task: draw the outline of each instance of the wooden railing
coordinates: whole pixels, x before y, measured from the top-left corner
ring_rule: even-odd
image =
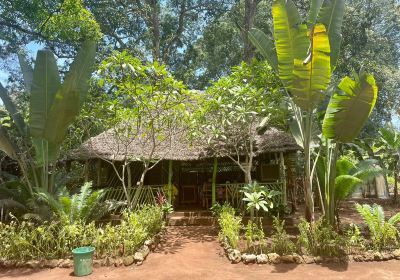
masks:
[[[244,204],[243,200],[244,194],[242,191],[246,183],[226,183],[224,184],[216,184],[216,198],[218,202],[222,203],[227,202],[234,207],[244,210]],[[138,199],[138,205],[152,204],[156,204],[157,193],[160,193],[166,195],[164,192],[164,185],[144,185]],[[111,188],[106,190],[103,200],[109,200],[124,201],[126,200],[126,196],[121,186],[117,188]],[[274,190],[282,192],[283,182],[275,182],[273,183],[259,183],[265,186],[270,190]],[[132,187],[127,189],[130,197],[133,198],[137,187]],[[281,200],[281,196],[276,198],[277,200]]]
[[[142,189],[138,201],[137,205],[153,204],[152,205],[156,204],[157,193],[161,193],[161,194],[165,195],[164,192],[163,185],[146,185],[142,187]],[[117,188],[113,188],[107,189],[103,198],[104,201],[107,200],[126,201],[126,196],[121,186]],[[130,198],[133,198],[135,194],[135,190],[137,190],[137,187],[132,187],[127,189]]]

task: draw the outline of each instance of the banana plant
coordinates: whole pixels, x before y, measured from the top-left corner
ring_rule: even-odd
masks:
[[[370,180],[385,173],[385,171],[379,166],[377,161],[372,159],[363,160],[355,163],[346,157],[340,157],[336,162],[336,170],[333,189],[334,193],[334,214],[336,222],[339,224],[340,221],[339,216],[339,209],[341,202],[353,194],[356,189]],[[319,157],[316,169],[319,182],[323,185],[325,185],[325,181],[326,175],[327,168],[326,163],[327,162],[324,157]],[[325,199],[323,204],[326,205]],[[324,217],[328,217],[327,213]]]
[[[379,134],[380,136],[378,140],[379,150],[378,152],[381,153],[381,156],[387,164],[389,170],[391,171],[394,178],[394,194],[393,198],[395,202],[397,201],[398,191],[397,183],[398,179],[399,162],[400,156],[400,134],[397,129],[390,125],[391,126],[384,127],[379,130]]]
[[[305,186],[306,218],[309,222],[314,220],[313,181],[313,173],[311,163],[311,144],[315,112],[326,95],[325,93],[330,83],[331,73],[335,66],[340,46],[340,38],[344,9],[344,0],[313,0],[307,24],[303,22],[299,13],[292,0],[275,0],[272,5],[273,25],[273,39],[260,30],[252,29],[248,35],[250,40],[277,73],[289,98],[289,106],[300,135],[301,145],[304,149],[305,165]]]
[[[62,84],[54,54],[48,49],[38,50],[34,68],[25,60],[23,56],[19,55],[20,64],[23,75],[27,93],[30,94],[29,119],[27,123],[18,111],[4,87],[0,84],[0,96],[23,141],[22,147],[17,147],[3,128],[0,126],[0,149],[12,158],[17,160],[23,173],[24,180],[33,194],[33,188],[42,188],[50,192],[52,191],[51,169],[53,168],[58,156],[61,144],[67,133],[67,129],[79,112],[88,90],[88,85],[96,52],[96,43],[92,41],[85,41],[72,64]],[[30,157],[29,147],[34,146],[35,155],[34,159]]]
[[[326,168],[324,189],[325,197],[325,215],[328,222],[334,225],[335,221],[335,191],[336,169],[337,158],[341,144],[352,142],[358,136],[360,131],[369,117],[375,105],[378,93],[378,89],[373,76],[361,70],[359,74],[354,73],[354,80],[348,77],[343,78],[332,95],[325,114],[322,126],[323,135],[325,139],[326,155]]]

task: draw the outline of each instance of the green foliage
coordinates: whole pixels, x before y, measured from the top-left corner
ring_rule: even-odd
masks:
[[[334,231],[331,225],[327,224],[324,220],[319,220],[313,223],[309,223],[303,219],[298,225],[298,228],[300,233],[298,239],[298,245],[301,252],[305,254],[309,254],[317,256],[329,256],[329,257],[342,255],[344,253],[345,245],[345,241],[338,233]]]
[[[351,223],[349,227],[345,232],[345,233],[344,237],[346,241],[347,251],[348,254],[353,254],[364,250],[366,241],[364,237],[362,235],[360,230],[358,226],[352,223]]]
[[[294,242],[290,239],[290,237],[287,233],[284,228],[285,220],[281,220],[277,217],[273,217],[273,233],[271,237],[271,251],[280,255],[286,255],[294,253],[296,251],[296,247]]]
[[[273,190],[268,190],[266,186],[253,182],[253,183],[245,185],[242,191],[245,194],[243,200],[246,204],[246,209],[252,213],[255,209],[257,215],[258,215],[258,211],[262,210],[263,211],[268,212],[275,207],[273,200],[274,197],[280,195],[280,192]]]
[[[399,237],[399,232],[396,226],[400,221],[400,213],[398,213],[387,220],[385,218],[385,214],[382,206],[375,204],[372,206],[365,204],[364,205],[356,204],[356,209],[369,229],[371,244],[372,248],[378,250],[383,250],[393,248],[398,245]]]
[[[239,244],[240,232],[243,226],[241,221],[241,217],[235,216],[235,209],[226,204],[221,207],[220,213],[218,218],[218,222],[221,229],[219,235],[220,239],[226,239],[229,244],[232,248],[237,249]]]
[[[7,145],[7,141],[0,145],[17,161],[23,174],[22,178],[28,186],[31,194],[33,194],[33,188],[39,188],[51,192],[54,186],[49,178],[51,165],[57,160],[61,143],[65,138],[68,127],[79,113],[81,107],[85,99],[96,52],[96,44],[92,41],[85,41],[72,64],[62,84],[55,56],[50,50],[39,50],[37,56],[34,69],[25,60],[23,56],[19,56],[21,67],[25,80],[26,92],[30,95],[29,118],[28,126],[23,120],[20,113],[3,87],[0,87],[0,96],[16,126],[23,143],[18,147],[13,145],[13,151],[9,151],[11,146]],[[29,150],[32,145],[35,151],[35,161],[33,161]],[[6,135],[2,133],[3,139]]]
[[[59,221],[46,222],[40,225],[38,225],[28,222],[22,222],[14,221],[9,224],[0,223],[0,259],[19,261],[26,260],[32,260],[70,258],[72,249],[82,246],[94,246],[96,250],[95,254],[97,258],[110,257],[114,257],[126,255],[133,255],[146,239],[150,238],[160,231],[162,226],[162,213],[159,207],[151,206],[147,206],[136,212],[125,212],[120,225],[114,226],[108,224],[103,228],[97,228],[93,222],[86,225],[79,221],[71,222],[65,218]]]
[[[352,142],[358,135],[374,108],[378,93],[378,89],[375,83],[375,79],[372,75],[368,74],[361,70],[359,74],[354,73],[355,81],[348,77],[345,77],[340,83],[332,96],[328,105],[326,113],[323,122],[322,130],[325,137],[330,139],[334,139],[339,142],[343,143]],[[351,122],[347,120],[352,120]]]
[[[259,226],[257,223],[252,222],[254,221],[249,220],[248,223],[245,228],[245,236],[247,243],[247,250],[251,250],[255,253],[261,252],[262,253],[265,246],[265,237],[261,221]]]
[[[64,0],[62,3],[58,11],[49,17],[46,22],[43,22],[43,31],[50,40],[54,40],[56,39],[68,42],[75,42],[84,39],[90,39],[94,41],[97,41],[101,39],[102,35],[99,24],[89,10],[84,7],[83,0]]]

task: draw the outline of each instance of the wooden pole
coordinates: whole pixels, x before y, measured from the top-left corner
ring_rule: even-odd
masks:
[[[87,182],[89,181],[89,162],[90,164],[89,160],[87,160],[85,161],[84,170],[84,181]]]
[[[218,163],[218,160],[215,156],[213,166],[212,183],[212,204],[213,206],[216,202],[216,179]]]
[[[168,173],[168,200],[171,205],[172,203],[172,184],[173,168],[173,161],[171,160],[169,160]]]
[[[283,152],[280,152],[280,179],[282,183],[282,203],[285,205],[287,205],[287,195],[286,176],[284,159]]]

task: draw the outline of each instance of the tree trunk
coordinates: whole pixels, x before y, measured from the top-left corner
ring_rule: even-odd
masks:
[[[305,217],[308,222],[314,222],[314,206],[312,186],[311,169],[311,148],[310,146],[312,129],[311,124],[312,126],[312,113],[308,111],[305,121],[304,149],[305,163],[305,174],[304,183],[305,201],[306,205],[305,210]]]
[[[159,5],[158,0],[150,0],[151,14],[150,23],[151,21],[152,40],[152,49],[153,61],[155,62],[159,62],[160,56],[160,31],[159,10]]]
[[[173,172],[173,161],[171,160],[169,160],[168,169],[168,200],[171,205],[172,205],[174,201],[173,200],[172,182]]]
[[[216,179],[217,173],[218,161],[216,157],[215,156],[213,166],[212,183],[212,206],[215,205],[216,201]]]
[[[248,33],[253,26],[258,4],[259,4],[260,0],[245,0],[245,6],[244,25],[241,31],[244,44],[243,56],[243,60],[247,63],[250,63],[253,58],[255,49],[254,47],[248,38]]]
[[[398,190],[397,182],[398,178],[398,175],[396,169],[394,172],[394,196],[393,198],[394,202],[397,202]]]

